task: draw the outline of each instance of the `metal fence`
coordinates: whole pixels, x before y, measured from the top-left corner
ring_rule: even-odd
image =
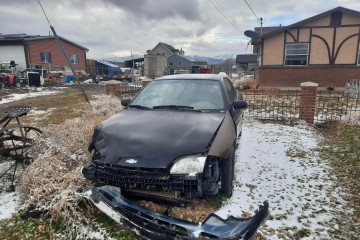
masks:
[[[268,91],[264,90],[248,90],[241,92],[248,105],[246,112],[246,114],[257,119],[266,120],[273,120],[280,121],[285,120],[298,119],[301,106],[300,103],[301,91],[293,91],[289,90],[285,91],[277,90]],[[314,123],[322,123],[338,121],[360,124],[360,98],[352,98],[346,95],[342,92],[322,91],[317,91],[315,106]]]
[[[143,87],[143,84],[141,83],[120,83],[120,86],[121,98],[131,98],[135,96]]]
[[[346,95],[343,92],[319,91],[317,91],[316,104],[314,120],[315,123],[321,123],[339,121],[354,123],[355,122],[360,122],[360,98],[353,98]]]
[[[248,104],[246,114],[253,117],[257,119],[268,120],[282,120],[295,119],[299,118],[300,100],[300,91],[286,91],[274,90],[270,91],[260,90],[246,91],[242,91],[243,98]]]

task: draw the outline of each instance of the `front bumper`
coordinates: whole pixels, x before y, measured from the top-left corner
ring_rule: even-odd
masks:
[[[96,188],[92,188],[89,198],[98,208],[118,223],[122,224],[140,235],[149,239],[163,240],[174,239],[248,239],[254,234],[261,225],[269,217],[268,203],[265,201],[254,216],[247,219],[231,217],[225,220],[214,214],[210,214],[208,218],[202,223],[198,224],[173,218],[153,212],[146,208],[140,206],[126,199],[122,196],[119,188],[107,186]]]
[[[218,193],[218,182],[217,184],[218,174],[214,177],[212,174],[204,183],[201,175],[197,174],[193,176],[187,175],[172,175],[164,172],[146,171],[125,168],[99,162],[100,161],[94,161],[96,162],[88,163],[83,167],[82,172],[86,179],[93,181],[102,185],[107,185],[121,188],[130,192],[134,190],[148,192],[148,194],[158,192],[164,192],[177,195],[179,197],[172,197],[176,199],[180,198],[192,201],[193,200],[198,199],[204,195],[214,195]],[[215,166],[218,172],[217,163]]]

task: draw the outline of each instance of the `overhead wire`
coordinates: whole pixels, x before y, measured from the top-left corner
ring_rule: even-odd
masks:
[[[218,11],[225,19],[229,21],[229,22],[239,33],[243,34],[241,30],[237,27],[236,23],[232,18],[219,3],[215,0],[209,0],[210,2]],[[215,1],[216,3],[216,4],[214,3]]]
[[[259,23],[261,23],[261,21],[257,16],[254,11],[251,7],[247,1],[248,0],[244,0],[244,1],[253,14],[256,18]]]

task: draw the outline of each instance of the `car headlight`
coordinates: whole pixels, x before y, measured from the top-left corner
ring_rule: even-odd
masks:
[[[194,175],[198,173],[202,173],[203,172],[206,160],[206,156],[198,155],[189,155],[191,156],[187,156],[179,158],[173,165],[170,170],[170,174],[185,174]]]

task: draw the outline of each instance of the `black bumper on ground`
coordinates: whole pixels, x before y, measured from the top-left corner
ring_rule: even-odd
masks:
[[[146,208],[140,206],[126,199],[122,196],[119,188],[108,186],[102,186],[104,187],[92,188],[89,199],[102,211],[117,222],[126,226],[140,235],[149,239],[159,240],[178,239],[249,239],[269,216],[268,203],[265,201],[254,216],[247,219],[231,217],[225,220],[214,214],[210,214],[208,218],[201,224],[197,224],[177,219],[164,215],[153,212]]]

